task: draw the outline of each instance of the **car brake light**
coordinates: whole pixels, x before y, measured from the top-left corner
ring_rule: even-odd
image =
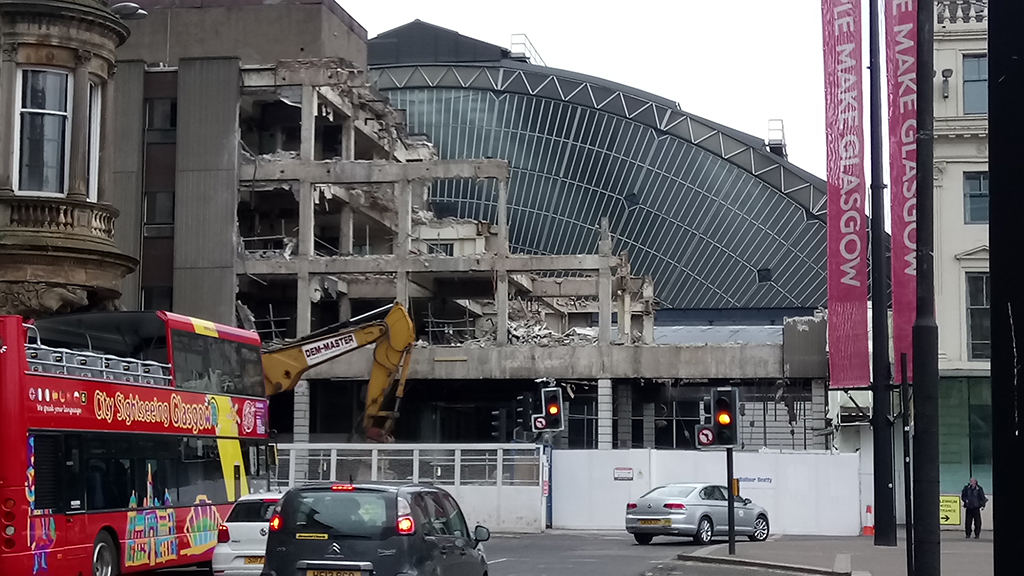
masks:
[[[399,534],[404,535],[412,535],[415,531],[415,523],[412,517],[404,516],[398,519],[397,525],[397,529]]]
[[[227,526],[221,523],[218,530],[218,543],[228,543],[230,540],[230,535],[229,530]]]
[[[354,491],[355,487],[350,484],[335,484],[330,488],[334,491]]]
[[[628,511],[629,510],[632,510],[637,508],[638,507],[636,503],[628,503],[626,507]]]
[[[679,503],[666,503],[663,507],[669,510],[686,510],[686,505]]]
[[[275,532],[279,531],[281,527],[283,522],[281,517],[278,513],[274,513],[269,523],[270,531]]]

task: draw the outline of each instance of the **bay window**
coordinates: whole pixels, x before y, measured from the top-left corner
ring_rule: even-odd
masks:
[[[28,194],[53,195],[65,195],[67,191],[70,148],[70,108],[72,87],[69,72],[41,69],[22,69],[19,79],[20,92],[15,150],[17,192]]]
[[[71,71],[40,68],[23,68],[19,70],[17,110],[18,120],[15,127],[14,163],[16,193],[24,195],[51,196],[66,196],[69,192],[72,146],[72,120],[74,93],[74,78]],[[102,111],[101,84],[90,81],[83,95],[87,97],[86,148],[86,187],[83,191],[90,201],[97,201],[99,188],[99,154]]]

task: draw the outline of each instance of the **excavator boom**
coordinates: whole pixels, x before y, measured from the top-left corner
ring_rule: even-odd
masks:
[[[352,325],[358,318],[340,327],[329,327],[286,345],[264,352],[262,356],[266,394],[269,396],[293,389],[305,373],[312,368],[345,355],[372,343],[376,343],[368,386],[363,421],[367,438],[377,441],[389,441],[393,429],[409,368],[409,357],[415,338],[414,324],[405,307],[396,302],[387,308],[375,311],[363,317],[376,316],[389,308],[387,315],[381,320]]]

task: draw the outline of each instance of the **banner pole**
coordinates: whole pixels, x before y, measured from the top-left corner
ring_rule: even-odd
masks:
[[[872,317],[873,408],[872,413],[874,504],[875,534],[873,543],[877,546],[897,546],[897,531],[894,496],[894,478],[891,400],[888,324],[888,269],[884,226],[886,206],[884,194],[886,186],[883,181],[883,146],[881,80],[882,68],[880,53],[880,0],[869,0],[870,138],[871,171],[870,258]]]

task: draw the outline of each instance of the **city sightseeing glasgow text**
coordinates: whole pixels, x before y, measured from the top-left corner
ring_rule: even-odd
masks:
[[[863,156],[859,126],[861,117],[859,106],[860,74],[859,54],[855,53],[857,45],[853,42],[837,45],[836,84],[839,88],[838,127],[843,136],[839,144],[841,190],[840,197],[840,228],[842,236],[838,249],[843,260],[841,267],[844,273],[840,281],[845,284],[858,287],[862,284],[857,272],[863,257],[863,185],[856,173]],[[835,26],[837,36],[858,32],[852,4],[843,4],[835,8]]]
[[[193,433],[214,428],[213,410],[208,402],[200,403],[189,403],[173,392],[168,403],[158,399],[144,400],[134,394],[125,395],[119,391],[112,396],[97,390],[94,395],[94,410],[97,418],[111,423],[115,418],[129,427],[136,422],[157,423],[167,427],[189,430]]]

